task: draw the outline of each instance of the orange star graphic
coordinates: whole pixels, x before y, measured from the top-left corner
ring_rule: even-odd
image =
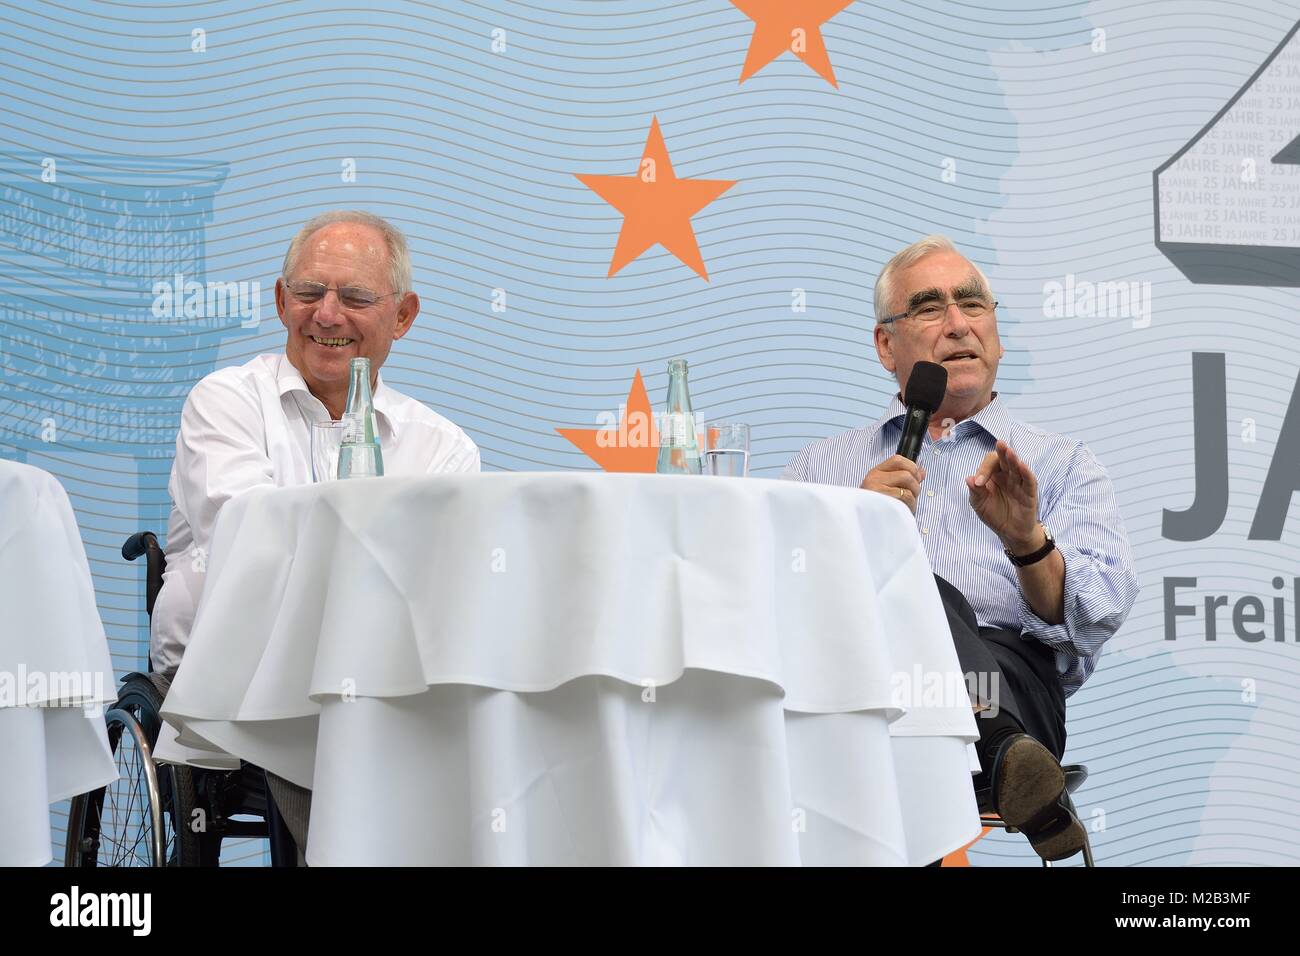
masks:
[[[556,428],[558,432],[581,450],[607,472],[653,473],[656,469],[658,453],[658,435],[642,376],[637,369],[625,405],[620,410],[620,420],[617,429],[576,429]]]
[[[834,87],[838,87],[819,27],[847,7],[854,0],[740,0],[730,0],[737,8],[756,23],[740,79],[742,83],[784,52],[791,51]]]
[[[629,177],[577,174],[577,178],[625,216],[607,278],[612,276],[657,242],[707,281],[708,277],[690,221],[691,217],[732,186],[736,181],[678,179],[674,173],[656,116],[652,123],[637,174]]]

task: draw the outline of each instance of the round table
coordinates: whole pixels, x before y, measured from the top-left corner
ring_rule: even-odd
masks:
[[[106,785],[118,776],[103,721],[104,705],[116,700],[112,666],[79,530],[65,491],[54,477],[34,467],[0,460],[0,598],[6,619],[0,630],[0,866],[40,866],[51,860],[50,804]]]
[[[306,859],[312,864],[925,864],[957,849],[980,833],[969,773],[976,727],[938,593],[910,513],[900,502],[850,489],[750,479],[579,473],[537,473],[368,479],[250,492],[227,503],[219,517],[192,636],[162,711],[178,735],[159,741],[159,757],[198,763],[242,758],[314,791]]]

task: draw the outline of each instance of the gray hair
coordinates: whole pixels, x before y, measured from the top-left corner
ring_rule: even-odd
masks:
[[[389,259],[389,279],[392,293],[405,294],[412,291],[412,271],[409,251],[406,239],[402,232],[381,217],[359,210],[331,210],[313,217],[298,232],[291,241],[285,256],[282,269],[282,277],[287,278],[295,268],[303,244],[316,232],[329,225],[339,223],[356,223],[370,227],[381,233],[385,241]]]
[[[943,235],[931,234],[908,246],[893,256],[882,269],[874,288],[874,308],[877,324],[888,315],[894,295],[893,280],[896,273],[910,267],[927,256],[939,252],[951,252],[962,255],[949,238]],[[983,271],[972,262],[972,267],[987,291],[991,294],[991,287]]]

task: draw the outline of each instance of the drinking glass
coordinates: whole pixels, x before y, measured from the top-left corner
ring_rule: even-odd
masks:
[[[705,463],[705,475],[731,477],[747,477],[750,437],[750,428],[746,423],[709,423],[706,432]]]
[[[334,480],[338,477],[338,463],[340,447],[347,435],[351,423],[346,420],[328,420],[311,423],[311,469],[313,482],[318,482]]]

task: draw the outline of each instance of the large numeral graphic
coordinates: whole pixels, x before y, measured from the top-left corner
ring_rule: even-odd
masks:
[[[1156,245],[1193,283],[1286,287],[1300,287],[1300,26],[1298,22],[1263,64],[1217,115],[1154,175]]]

